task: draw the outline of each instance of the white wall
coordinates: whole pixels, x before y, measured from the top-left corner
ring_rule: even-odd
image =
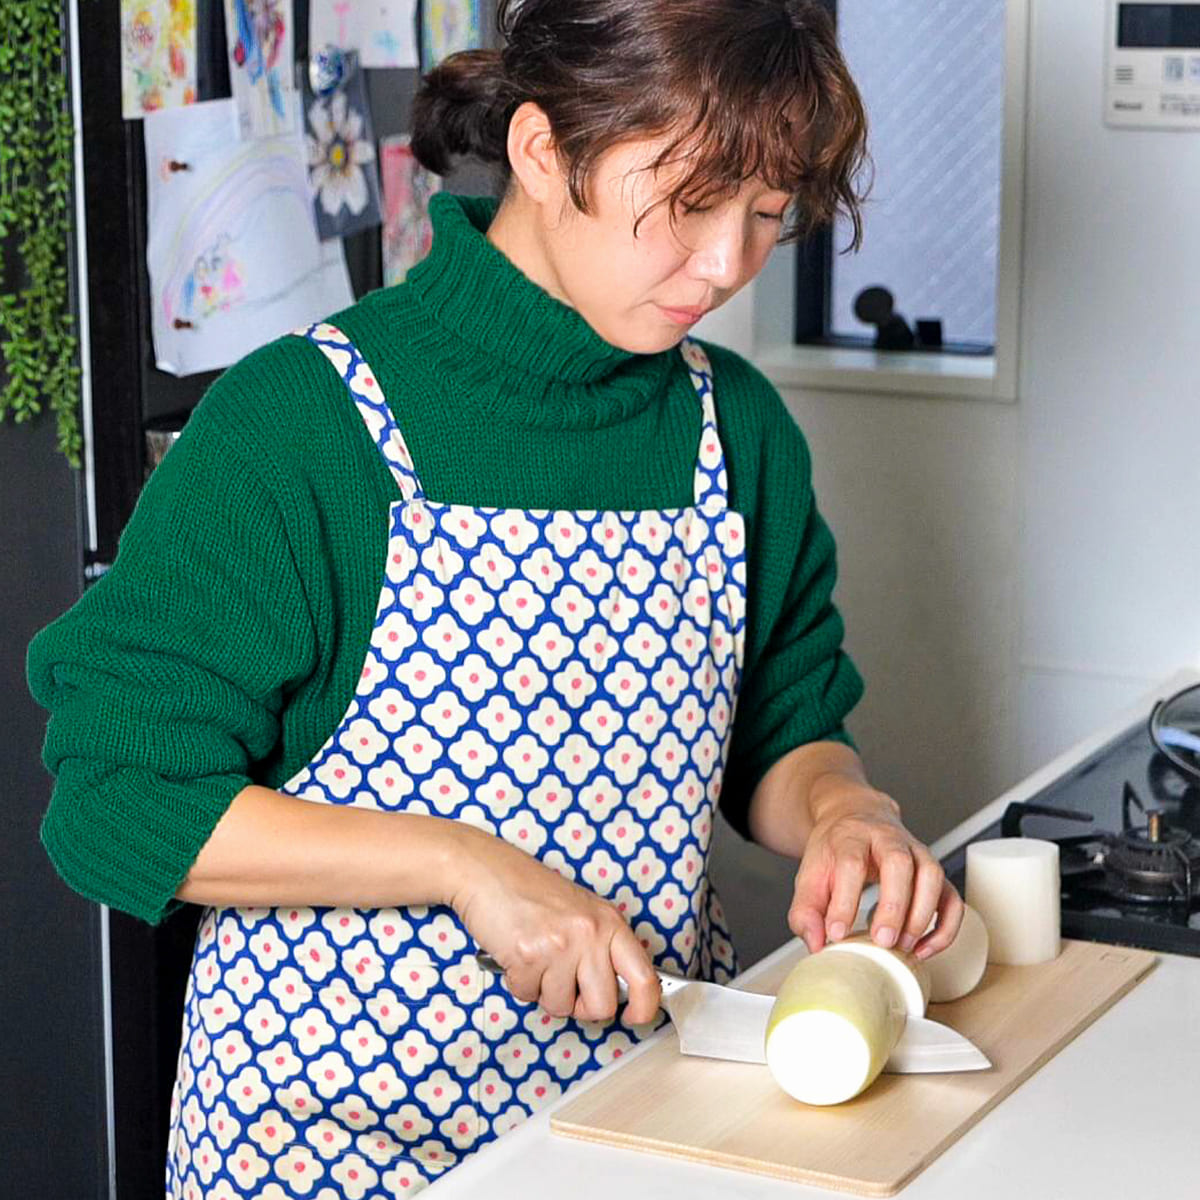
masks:
[[[1035,4],[1023,308],[1020,469],[1026,524],[1020,544],[1019,768],[1031,768],[1170,670],[1200,655],[1200,322],[1200,133],[1108,130],[1099,119],[1104,6],[1091,0],[1055,0]],[[1072,60],[1097,64],[1086,89],[1073,90],[1062,71],[1062,46],[1073,46]]]
[[[868,693],[850,723],[876,781],[897,796],[917,834],[930,840],[1088,732],[1179,665],[1200,661],[1200,133],[1108,130],[1100,119],[1105,6],[1097,0],[1033,0],[1032,10],[1018,403],[789,391],[784,395],[814,449],[818,499],[839,541],[841,572],[838,599],[848,626],[848,646],[867,679]],[[725,837],[713,865],[748,961],[786,935],[774,915],[786,904],[792,867]],[[732,313],[730,344],[744,336],[744,314]]]

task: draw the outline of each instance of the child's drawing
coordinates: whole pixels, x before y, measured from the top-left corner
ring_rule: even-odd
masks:
[[[226,367],[256,348],[302,324],[318,320],[354,301],[340,241],[321,244],[315,231],[302,142],[297,134],[239,142],[235,102],[225,99],[148,115],[145,123],[148,195],[147,263],[152,291],[152,325],[157,366],[178,376]]]
[[[147,112],[193,103],[196,99],[196,26],[193,0],[121,0],[122,81],[122,111],[125,118],[139,118]]]
[[[196,259],[191,272],[184,281],[180,305],[181,314],[186,318],[206,318],[220,311],[229,310],[243,300],[243,280],[241,267],[228,234],[221,233],[215,244],[204,249]]]
[[[416,68],[419,64],[416,31],[416,0],[311,0],[309,43],[314,50],[331,44],[347,51],[358,51],[360,65],[367,68]]]
[[[347,57],[347,73],[335,89],[326,96],[313,98],[306,78],[303,82],[307,127],[306,134],[307,156],[318,231],[322,239],[344,236],[380,224],[381,216],[375,146],[367,100],[364,73],[356,67],[356,54],[350,52]]]
[[[482,46],[480,0],[423,0],[422,21],[422,69],[427,72],[448,56],[459,51],[478,48]]]
[[[387,286],[403,281],[409,269],[427,255],[432,241],[432,229],[428,212],[429,198],[442,187],[440,177],[427,171],[416,162],[406,134],[385,139],[380,146],[385,216],[383,232],[383,252],[384,282]]]
[[[243,138],[268,137],[291,132],[295,124],[294,92],[292,80],[293,32],[291,0],[225,0],[226,36],[229,51],[231,84],[238,111],[240,132]]]

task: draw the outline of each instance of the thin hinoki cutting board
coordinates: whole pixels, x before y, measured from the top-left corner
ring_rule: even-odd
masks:
[[[554,1132],[580,1139],[663,1154],[866,1196],[891,1196],[1145,976],[1157,961],[1153,953],[1066,939],[1058,960],[1025,968],[990,965],[977,990],[957,1002],[931,1006],[928,1015],[964,1033],[991,1059],[993,1069],[963,1074],[882,1075],[863,1095],[841,1105],[818,1109],[794,1101],[777,1087],[765,1066],[682,1056],[673,1034],[559,1109],[550,1121]],[[796,954],[750,985],[750,990],[772,995],[804,950],[798,943]]]

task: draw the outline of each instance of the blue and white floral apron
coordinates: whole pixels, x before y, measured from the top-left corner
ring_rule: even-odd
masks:
[[[708,360],[695,342],[681,346],[703,413],[693,506],[665,511],[532,511],[477,508],[428,500],[372,371],[345,335],[327,323],[300,330],[337,369],[398,486],[375,625],[355,695],[336,730],[310,763],[279,790],[315,802],[430,814],[470,823],[504,839],[617,905],[661,970],[724,982],[736,969],[720,906],[707,881],[707,855],[741,672],[745,614],[745,528],[730,509]],[[657,1027],[560,1019],[516,998],[474,961],[479,946],[447,906],[366,909],[297,907],[208,909],[202,918],[189,979],[171,1121],[166,1195],[181,1200],[391,1200],[420,1190],[472,1151],[510,1129]]]

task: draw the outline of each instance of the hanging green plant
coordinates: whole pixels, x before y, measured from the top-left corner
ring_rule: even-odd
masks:
[[[71,185],[73,158],[73,125],[68,103],[61,0],[0,0],[0,237],[0,377],[0,420],[28,421],[40,413],[46,401],[57,417],[57,444],[74,468],[81,464],[82,438],[80,430],[77,349],[68,282],[68,261],[71,233]]]

